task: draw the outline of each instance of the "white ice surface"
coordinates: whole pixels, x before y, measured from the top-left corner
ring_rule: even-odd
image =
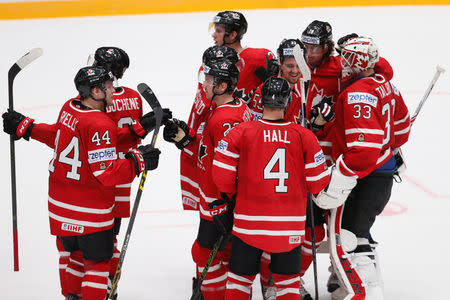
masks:
[[[198,69],[203,51],[212,44],[206,28],[215,13],[207,13],[14,21],[0,21],[2,44],[0,64],[1,99],[0,110],[5,112],[7,105],[7,71],[14,62],[31,48],[42,47],[45,54],[19,74],[15,83],[15,108],[41,122],[54,122],[63,102],[75,94],[73,78],[77,70],[86,63],[88,55],[100,46],[113,45],[125,49],[131,57],[131,65],[121,84],[135,88],[140,81],[149,84],[165,107],[170,107],[177,118],[186,119],[194,97]],[[404,147],[408,168],[402,184],[395,184],[389,208],[407,210],[396,215],[379,217],[373,229],[373,235],[380,243],[379,250],[385,287],[386,299],[448,299],[448,288],[450,264],[448,258],[450,251],[448,236],[450,202],[448,162],[448,118],[450,107],[449,74],[444,74],[435,87],[413,129],[410,142]],[[313,19],[327,20],[332,24],[335,39],[351,31],[372,36],[379,46],[382,55],[389,60],[395,71],[394,82],[401,91],[411,111],[415,108],[434,73],[437,64],[450,69],[449,49],[450,7],[405,7],[330,8],[250,11],[244,12],[250,25],[243,41],[245,45],[275,50],[282,39],[297,37]],[[191,291],[191,278],[195,269],[189,251],[196,235],[197,213],[181,211],[178,167],[179,151],[159,138],[158,146],[163,152],[158,170],[149,173],[125,262],[123,275],[119,285],[120,299],[187,299]],[[0,155],[1,167],[0,235],[4,240],[0,247],[0,294],[3,299],[59,299],[58,266],[55,238],[49,234],[47,206],[47,167],[53,151],[37,142],[16,142],[17,183],[20,272],[13,272],[9,140],[7,134],[0,134]],[[326,290],[328,259],[326,255],[319,255],[320,299],[331,299]],[[308,271],[306,287],[313,292],[312,274]],[[260,299],[259,286],[255,285],[254,299]],[[128,223],[123,222],[122,235]]]

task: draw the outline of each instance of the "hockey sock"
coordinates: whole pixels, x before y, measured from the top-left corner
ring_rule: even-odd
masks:
[[[228,274],[228,280],[226,286],[225,296],[225,300],[248,300],[250,296],[251,292],[251,287],[256,275],[238,275],[230,271]]]
[[[312,228],[308,227],[305,232],[305,239],[302,245],[301,264],[301,269],[300,276],[303,276],[305,274],[312,262],[313,258],[312,254],[311,229]],[[325,236],[325,231],[323,225],[319,225],[314,227],[315,236],[316,242],[316,249],[319,247]]]
[[[205,300],[222,300],[224,296],[225,288],[227,277],[226,269],[222,263],[223,257],[223,251],[218,251],[215,256],[208,269],[206,276],[203,281],[201,287],[201,292]],[[193,259],[197,266],[197,276],[199,277],[203,271],[210,254],[211,250],[201,247],[195,240],[192,250],[192,255]]]
[[[82,279],[84,275],[84,265],[81,250],[78,250],[70,253],[69,260],[66,270],[65,278],[66,282],[67,292],[70,294],[81,295],[81,285]]]
[[[113,256],[110,261],[111,264],[109,272],[109,277],[114,277],[117,267],[119,260],[120,254],[120,250],[117,248],[118,244],[117,240],[117,236],[115,236],[114,239],[114,247]]]
[[[58,237],[57,239],[56,237],[56,244],[59,255],[59,274],[60,278],[61,294],[66,297],[68,293],[67,290],[66,269],[69,262],[69,260],[70,252],[66,251],[63,247],[61,242]]]
[[[107,294],[107,288],[108,278],[110,267],[110,260],[103,261],[99,262],[87,260],[84,260],[85,268],[85,274],[81,285],[82,293],[83,300],[94,300],[105,299]]]
[[[269,265],[271,260],[270,255],[269,253],[265,252],[263,252],[261,257],[260,272],[260,280],[261,286],[268,287],[273,285],[273,282],[270,282],[270,272]]]
[[[277,289],[276,300],[296,300],[300,299],[300,294],[299,290],[300,286],[300,274],[287,275],[277,274],[273,273],[273,277],[274,283]]]

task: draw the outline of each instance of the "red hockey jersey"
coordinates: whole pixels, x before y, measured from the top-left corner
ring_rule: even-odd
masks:
[[[335,106],[336,100],[340,92],[353,82],[351,78],[342,73],[341,56],[331,56],[323,65],[311,70],[311,79],[308,91],[306,106],[306,112],[307,120],[310,121],[310,116],[311,108],[319,103],[325,97],[329,97],[333,105],[331,109],[335,110]],[[315,133],[324,152],[327,161],[330,166],[332,160],[332,142],[331,129],[333,126],[333,122],[329,122],[320,130],[315,132]],[[383,74],[388,81],[393,77],[393,71],[391,66],[384,58],[380,58],[379,62],[374,66],[378,73]],[[339,118],[339,115],[335,115]]]
[[[102,111],[85,107],[76,99],[71,99],[65,103],[60,112],[56,125],[56,136],[54,140],[54,155],[49,165],[49,194],[48,203],[51,233],[60,236],[81,235],[109,229],[114,225],[114,185],[131,182],[135,175],[133,161],[126,159],[117,159],[117,127],[111,119]]]
[[[140,94],[135,90],[125,87],[118,87],[113,95],[113,104],[107,107],[106,110],[107,114],[119,128],[124,128],[128,124],[136,123],[143,114],[143,104]],[[115,195],[115,201],[114,213],[115,217],[125,218],[130,216],[130,204],[131,180],[130,182],[116,186]],[[130,134],[126,140],[120,139],[117,149],[119,158],[124,158],[125,153],[131,148],[136,148],[140,143],[140,139]]]
[[[366,176],[389,160],[392,156],[392,150],[406,142],[409,136],[410,122],[408,110],[401,95],[395,87],[381,75],[377,75],[359,79],[342,92],[339,96],[336,105],[336,118],[334,130],[333,149],[333,158],[337,159],[342,153],[345,165],[340,168],[346,171],[347,175],[357,175],[359,179]]]
[[[200,208],[200,216],[205,219],[212,220],[208,204],[218,199],[219,195],[217,188],[212,179],[212,164],[214,156],[214,150],[217,146],[219,141],[230,132],[233,127],[242,122],[250,121],[252,117],[250,111],[244,101],[236,98],[230,103],[221,105],[212,110],[207,120],[199,143],[198,158],[197,164],[199,177]]]
[[[129,133],[129,129],[123,126],[126,124],[130,124],[135,122],[143,115],[142,100],[139,93],[132,89],[125,87],[118,87],[113,95],[113,105],[107,107],[106,111],[108,115],[119,128],[117,133],[119,142],[117,149],[119,158],[124,158],[124,154],[131,148],[137,147],[141,140]],[[130,216],[130,200],[131,182],[116,186],[116,204],[114,208],[114,216],[123,218]],[[57,124],[50,125],[41,123],[34,125],[31,136],[32,138],[48,145],[49,147],[54,148],[54,141],[57,128]],[[79,97],[74,98],[79,100]]]
[[[234,212],[234,221],[233,234],[248,244],[270,253],[286,252],[300,245],[304,239],[307,201],[307,192],[317,194],[328,185],[330,178],[323,153],[313,133],[297,124],[283,121],[279,122],[260,120],[239,124],[222,140],[218,144],[213,164],[213,179],[219,190],[228,194],[236,194],[236,204]]]
[[[266,59],[275,59],[276,57],[270,50],[262,48],[245,48],[240,54],[239,52],[240,57],[243,62],[243,68],[240,72],[239,80],[236,89],[246,94],[250,93],[253,89],[259,86],[262,82],[254,73],[258,67],[262,67],[266,68]]]
[[[199,189],[199,183],[197,165],[198,148],[206,119],[210,111],[210,106],[215,106],[214,102],[206,98],[202,83],[199,82],[195,99],[190,112],[187,125],[196,133],[196,138],[187,145],[180,153],[180,176],[181,192],[183,209],[188,210],[198,210],[200,198]],[[201,67],[199,73],[204,69]]]
[[[299,80],[294,86],[293,90],[291,92],[291,102],[288,104],[284,118],[284,120],[293,122],[297,124],[299,123],[299,117],[301,110],[301,101],[300,84]],[[248,96],[249,102],[247,103],[251,111],[253,116],[253,120],[258,120],[262,118],[263,107],[262,106],[261,89],[263,85],[262,83],[261,85],[254,89],[252,91]]]

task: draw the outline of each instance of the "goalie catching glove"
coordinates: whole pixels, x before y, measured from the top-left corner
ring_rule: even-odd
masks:
[[[143,139],[150,132],[155,128],[156,124],[156,120],[155,115],[153,111],[151,111],[140,118],[138,122],[136,122],[133,124],[128,124],[130,130],[133,134],[139,138]],[[164,108],[163,111],[162,124],[167,124],[168,120],[172,118],[172,113],[169,108]]]
[[[215,200],[207,206],[210,208],[210,213],[213,218],[213,221],[219,231],[223,234],[230,234],[232,230],[233,225],[234,207],[234,201],[230,199],[226,193],[221,193],[221,199]]]
[[[357,176],[347,176],[342,173],[339,168],[341,165],[345,166],[341,155],[338,159],[335,165],[331,166],[331,177],[330,182],[326,188],[322,191],[315,197],[313,199],[317,206],[323,209],[331,209],[336,208],[342,205],[345,201],[357,183]]]
[[[125,158],[130,159],[134,162],[135,168],[136,176],[140,176],[138,175],[145,170],[153,170],[157,168],[159,160],[159,156],[161,152],[160,150],[150,145],[143,146],[139,146],[137,149],[133,149],[126,153]]]
[[[183,121],[176,119],[168,120],[165,125],[163,132],[163,136],[164,140],[169,141],[167,142],[175,143],[178,149],[182,149],[188,145],[195,137],[195,132]]]
[[[14,140],[18,140],[23,137],[24,139],[28,141],[31,135],[31,131],[34,125],[34,120],[19,113],[9,108],[8,111],[2,114],[3,122],[3,131],[8,134],[12,136]]]

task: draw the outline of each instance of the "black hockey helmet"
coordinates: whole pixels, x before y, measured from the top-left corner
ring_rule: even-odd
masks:
[[[309,24],[302,34],[301,39],[303,43],[319,45],[324,45],[328,44],[328,42],[332,41],[332,29],[331,25],[327,22],[315,20]]]
[[[236,64],[240,61],[240,57],[238,53],[232,48],[225,46],[219,46],[215,45],[217,46],[212,46],[206,49],[203,54],[202,60],[203,64],[207,64],[218,60],[224,59],[224,58],[229,60],[233,63]]]
[[[214,79],[214,86],[216,86],[222,82],[227,82],[228,86],[225,92],[232,92],[235,88],[239,79],[239,70],[235,64],[231,61],[227,59],[217,60],[203,65],[205,75],[211,75]]]
[[[76,75],[74,81],[76,88],[80,95],[81,99],[91,97],[91,89],[95,87],[99,87],[106,94],[105,82],[114,80],[114,77],[111,71],[108,71],[103,68],[91,66],[87,67],[84,67],[79,70]]]
[[[280,108],[284,109],[288,104],[291,100],[291,93],[289,83],[285,79],[277,77],[269,77],[264,83],[261,89],[262,103],[263,107]]]
[[[300,48],[304,50],[304,46],[300,41],[299,39],[283,39],[279,46],[277,50],[277,54],[279,62],[283,64],[284,59],[290,57],[294,57],[293,52],[293,50],[294,46],[298,44]]]
[[[243,36],[246,32],[248,27],[248,24],[243,14],[239,12],[233,11],[222,11],[217,14],[213,19],[211,24],[224,26],[226,35],[229,35],[233,31],[237,31],[237,40],[241,40]]]
[[[118,79],[122,78],[125,69],[129,67],[130,63],[129,57],[127,53],[123,50],[119,48],[115,47],[101,47],[96,50],[94,58],[95,60],[93,66],[101,67],[107,70],[112,72],[114,76]]]

